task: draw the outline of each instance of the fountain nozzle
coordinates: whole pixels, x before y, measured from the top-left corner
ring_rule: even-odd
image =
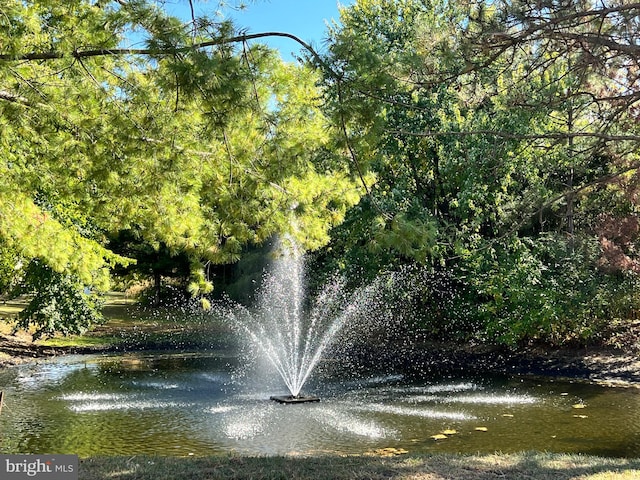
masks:
[[[279,403],[284,404],[291,404],[306,403],[317,402],[321,401],[319,397],[298,395],[282,395],[280,396],[271,396],[270,399]]]

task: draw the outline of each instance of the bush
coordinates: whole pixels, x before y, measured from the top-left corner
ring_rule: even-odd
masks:
[[[19,313],[15,328],[27,330],[34,328],[33,336],[34,340],[43,337],[50,337],[57,333],[65,335],[84,333],[91,325],[102,322],[103,318],[101,311],[102,301],[99,295],[90,292],[82,282],[76,277],[59,273],[37,260],[33,260],[26,268],[20,283],[13,291],[13,296],[26,295],[33,295],[26,307]]]

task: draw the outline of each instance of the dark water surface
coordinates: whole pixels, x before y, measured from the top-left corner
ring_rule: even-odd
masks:
[[[382,375],[353,380],[347,373],[340,378],[312,378],[303,393],[321,396],[321,402],[301,405],[281,405],[269,400],[270,395],[286,393],[277,379],[265,374],[249,377],[238,374],[234,356],[207,354],[132,354],[115,356],[76,356],[0,370],[0,390],[5,391],[5,405],[0,416],[0,453],[68,453],[82,456],[106,454],[206,455],[233,451],[244,454],[330,453],[360,454],[388,447],[416,452],[443,452],[486,453],[531,450],[630,457],[640,457],[640,389],[612,387],[528,377],[404,378],[400,375]],[[457,432],[437,441],[431,437],[447,429]]]

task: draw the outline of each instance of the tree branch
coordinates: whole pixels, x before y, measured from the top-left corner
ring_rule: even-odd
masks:
[[[107,49],[76,50],[68,53],[56,51],[42,52],[33,52],[25,54],[12,55],[6,54],[0,54],[0,61],[23,61],[60,59],[70,57],[79,59],[83,58],[101,56],[144,55],[173,55],[212,46],[224,45],[231,43],[238,43],[261,38],[272,37],[282,37],[291,39],[298,43],[308,51],[314,58],[317,61],[326,67],[325,63],[317,52],[307,43],[295,35],[284,32],[263,32],[252,34],[244,34],[231,37],[223,37],[193,44],[185,46],[176,46],[172,48],[150,49],[117,48]]]
[[[467,68],[473,71],[488,66],[507,50],[527,43],[545,40],[553,40],[563,42],[573,42],[581,45],[582,50],[589,51],[585,46],[599,47],[608,49],[615,56],[626,56],[634,59],[640,57],[640,49],[637,32],[629,29],[627,36],[616,38],[602,34],[602,25],[605,18],[617,17],[636,17],[640,11],[640,2],[630,3],[596,9],[567,12],[568,8],[563,7],[544,13],[535,14],[534,9],[522,12],[511,12],[510,19],[512,23],[508,22],[496,31],[495,27],[488,26],[491,30],[482,30],[474,35],[476,43],[483,51],[496,48],[498,55],[491,53],[488,59],[470,63],[479,63],[478,67],[472,65]],[[576,28],[586,26],[597,19],[601,20],[595,30],[587,29],[583,31],[575,31]],[[478,23],[483,24],[481,19]],[[473,37],[469,40],[474,41]]]
[[[519,221],[514,224],[500,235],[492,239],[483,246],[474,251],[486,250],[495,244],[520,230],[524,226],[533,218],[556,203],[564,199],[569,195],[576,195],[583,191],[598,185],[609,183],[635,170],[640,169],[640,162],[636,162],[617,172],[603,176],[579,186],[560,193],[544,201],[536,210],[522,215]],[[462,255],[455,255],[447,258],[448,262],[462,257]]]
[[[493,136],[503,138],[521,140],[554,139],[561,140],[578,137],[599,139],[605,141],[632,141],[636,142],[640,141],[640,135],[617,135],[594,132],[563,132],[535,134],[520,134],[501,131],[489,130],[449,131],[443,131],[437,132],[433,131],[419,132],[414,132],[402,130],[389,130],[388,133],[400,135],[419,137],[434,137],[451,135],[454,136],[467,136],[480,135]]]
[[[25,97],[9,92],[5,90],[0,90],[0,100],[10,101],[8,102],[17,103],[26,106],[31,106],[30,101]]]

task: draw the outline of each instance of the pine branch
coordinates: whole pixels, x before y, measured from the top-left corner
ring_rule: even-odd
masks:
[[[10,101],[8,102],[17,103],[26,106],[31,106],[30,101],[25,97],[9,92],[5,90],[0,90],[0,100]]]
[[[231,37],[224,37],[213,39],[207,41],[195,43],[191,45],[162,48],[145,48],[141,49],[129,48],[96,49],[82,50],[77,50],[68,53],[56,51],[40,52],[34,52],[23,54],[0,54],[0,61],[18,61],[51,60],[71,57],[76,59],[92,57],[105,56],[142,55],[154,55],[158,56],[165,55],[170,56],[212,46],[216,46],[234,43],[238,43],[261,38],[274,37],[282,37],[291,39],[298,43],[308,51],[314,58],[318,62],[326,66],[319,54],[307,43],[295,35],[284,32],[264,32],[252,34],[244,34]]]
[[[400,135],[419,137],[461,136],[468,136],[483,135],[509,139],[522,140],[534,140],[549,139],[562,140],[579,137],[600,139],[606,142],[613,141],[631,141],[636,142],[640,141],[640,135],[620,135],[608,134],[597,132],[563,132],[532,134],[520,134],[494,130],[445,131],[434,131],[414,132],[402,130],[389,130],[388,133]]]

